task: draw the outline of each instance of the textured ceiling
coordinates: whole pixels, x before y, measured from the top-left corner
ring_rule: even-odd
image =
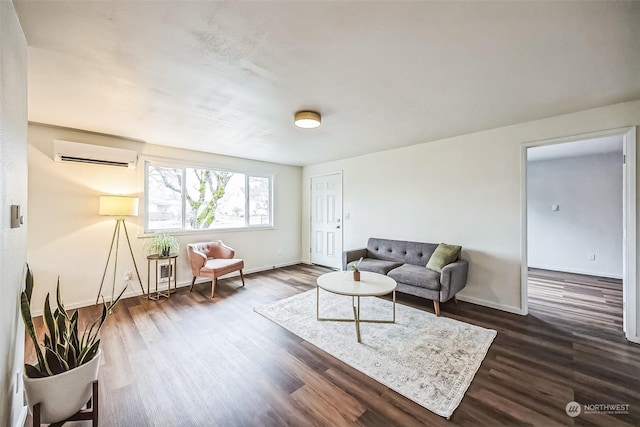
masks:
[[[117,135],[159,144],[289,164],[306,165],[483,130],[640,98],[640,2],[372,2],[338,1],[299,2],[125,1],[51,1],[15,0],[15,5],[29,45],[29,120]],[[323,123],[319,129],[299,129],[293,126],[294,111],[311,108],[322,113]]]

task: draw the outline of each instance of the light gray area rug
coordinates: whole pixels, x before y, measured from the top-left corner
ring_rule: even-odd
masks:
[[[402,305],[396,304],[396,324],[360,323],[362,342],[357,342],[354,322],[316,321],[316,289],[255,309],[255,311],[372,378],[438,415],[449,418],[460,403],[474,376],[481,364],[497,332],[444,317],[437,317],[433,314]],[[320,290],[320,317],[354,318],[350,297],[338,295]],[[361,319],[392,319],[392,302],[378,298],[367,297],[361,299]]]

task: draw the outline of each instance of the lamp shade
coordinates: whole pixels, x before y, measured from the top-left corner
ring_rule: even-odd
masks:
[[[105,195],[107,196],[100,196],[99,211],[99,215],[118,216],[138,216],[138,208],[139,200],[137,197]]]

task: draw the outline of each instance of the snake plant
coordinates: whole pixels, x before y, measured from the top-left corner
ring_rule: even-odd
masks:
[[[110,309],[119,301],[126,288],[108,305],[103,301],[102,315],[86,327],[81,336],[78,332],[78,310],[74,311],[70,316],[65,309],[60,294],[60,283],[58,278],[56,293],[56,305],[55,312],[51,310],[49,293],[46,297],[43,312],[43,321],[45,329],[42,348],[37,340],[37,335],[31,313],[30,305],[34,282],[32,271],[27,263],[26,270],[25,289],[21,294],[21,312],[25,327],[33,343],[38,363],[36,366],[25,364],[25,374],[31,378],[39,378],[55,375],[75,368],[93,359],[97,352],[100,344],[98,335]]]

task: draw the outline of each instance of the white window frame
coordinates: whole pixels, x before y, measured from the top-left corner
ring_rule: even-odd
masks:
[[[184,234],[193,233],[256,230],[275,228],[274,209],[274,174],[257,173],[240,170],[236,170],[196,164],[184,163],[176,163],[161,161],[145,160],[143,169],[144,185],[144,209],[143,228],[145,234],[152,234],[158,232],[163,232]],[[186,169],[206,169],[225,172],[235,173],[244,175],[245,185],[245,216],[244,214],[245,225],[241,227],[218,227],[212,226],[208,228],[200,229],[187,229],[186,227]],[[182,184],[182,227],[170,229],[150,229],[148,224],[149,200],[149,181],[148,172],[150,167],[161,167],[166,168],[181,169],[183,174]],[[250,177],[257,178],[264,178],[268,179],[269,191],[269,224],[250,225],[250,216],[249,212],[250,200],[250,190],[249,181]]]

